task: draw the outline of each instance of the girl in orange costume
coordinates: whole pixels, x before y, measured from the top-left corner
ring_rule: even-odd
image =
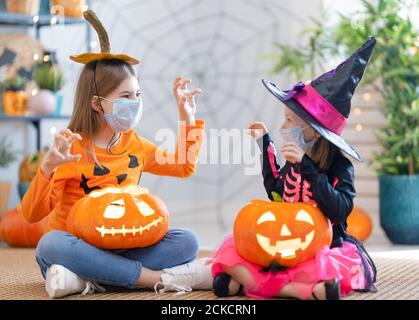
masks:
[[[160,285],[165,289],[184,290],[195,288],[211,288],[210,282],[202,283],[202,279],[209,279],[209,268],[199,261],[188,263],[196,258],[198,251],[198,241],[193,232],[186,229],[170,229],[160,242],[148,247],[123,250],[101,250],[66,232],[66,217],[71,207],[76,201],[92,191],[110,186],[137,184],[143,171],[165,176],[188,177],[195,172],[204,126],[204,120],[195,120],[196,107],[194,97],[202,92],[199,88],[189,90],[187,86],[191,81],[178,76],[172,85],[180,116],[180,132],[176,154],[170,154],[160,149],[151,142],[139,136],[133,129],[138,123],[143,112],[137,75],[132,65],[140,63],[137,59],[124,54],[110,53],[109,42],[106,32],[94,13],[88,9],[84,16],[98,32],[101,45],[101,53],[87,53],[70,57],[74,61],[85,64],[79,79],[76,92],[74,111],[68,128],[55,135],[55,139],[21,204],[23,214],[28,221],[37,222],[49,214],[49,220],[45,235],[39,241],[36,251],[36,259],[46,280],[46,290],[50,296],[55,298],[75,293],[90,293],[104,288],[100,284],[131,288],[142,287],[155,288]],[[194,277],[187,280],[179,275],[192,268],[196,271]],[[158,159],[173,158],[175,162],[162,164]]]

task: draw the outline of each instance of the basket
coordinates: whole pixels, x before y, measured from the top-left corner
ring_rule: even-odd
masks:
[[[6,7],[8,12],[10,13],[28,15],[35,16],[39,14],[40,6],[40,0],[6,0]]]
[[[62,11],[64,14],[64,16],[68,17],[81,18],[83,15],[83,9],[87,7],[87,5],[86,0],[51,0],[51,12],[54,14],[60,14]]]

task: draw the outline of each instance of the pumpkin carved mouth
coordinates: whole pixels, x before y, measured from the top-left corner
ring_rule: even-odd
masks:
[[[304,250],[309,247],[314,238],[315,232],[313,229],[305,237],[303,242],[301,238],[296,238],[276,241],[274,244],[271,244],[271,239],[258,233],[256,235],[257,241],[260,246],[264,251],[272,256],[279,254],[282,259],[292,259],[296,257],[296,250]],[[314,223],[310,215],[304,210],[300,210],[296,216],[296,221],[299,221],[314,225]],[[258,219],[257,224],[261,224],[265,222],[276,222],[276,217],[271,211],[267,211]],[[290,236],[291,233],[286,225],[284,224],[281,229],[280,236]]]
[[[143,232],[148,231],[153,227],[157,226],[163,222],[163,217],[160,217],[156,219],[144,226],[140,226],[138,227],[134,226],[131,228],[126,228],[124,224],[121,229],[117,229],[113,227],[111,228],[107,228],[103,225],[99,227],[94,228],[100,233],[101,233],[102,238],[106,235],[111,235],[113,236],[117,234],[123,234],[124,236],[127,234],[132,234],[134,237],[137,233],[141,236]]]
[[[273,245],[270,244],[271,240],[267,237],[257,234],[256,235],[258,243],[264,251],[268,253],[273,256],[280,253],[281,258],[286,259],[291,259],[295,258],[297,250],[304,250],[310,245],[314,238],[314,230],[306,234],[304,242],[299,238],[278,241]]]

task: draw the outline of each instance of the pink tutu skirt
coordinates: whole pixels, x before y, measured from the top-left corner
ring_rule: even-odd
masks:
[[[213,277],[220,273],[224,272],[224,267],[231,267],[237,265],[243,265],[252,275],[253,279],[256,284],[256,289],[250,290],[244,286],[244,291],[247,296],[260,299],[278,297],[279,293],[284,286],[288,284],[306,284],[304,285],[295,285],[294,289],[301,290],[300,295],[305,299],[311,296],[313,287],[319,282],[335,278],[340,279],[341,297],[356,289],[363,289],[365,286],[365,279],[363,275],[361,258],[357,252],[357,247],[353,244],[348,242],[344,242],[342,247],[338,247],[330,248],[326,247],[316,253],[315,257],[300,264],[282,271],[261,271],[263,267],[248,261],[243,258],[237,253],[233,235],[229,235],[215,252],[212,261],[212,273]]]

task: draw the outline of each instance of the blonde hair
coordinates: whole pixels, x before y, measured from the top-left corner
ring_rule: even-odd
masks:
[[[341,153],[340,149],[326,139],[324,137],[320,136],[313,145],[308,152],[309,157],[316,163],[317,163],[321,170],[325,172],[329,170],[333,163],[334,159],[337,154]]]
[[[87,156],[88,161],[92,161],[101,166],[95,155],[93,137],[104,127],[104,119],[103,115],[92,108],[92,98],[97,95],[106,96],[113,92],[124,80],[130,76],[137,77],[137,73],[133,66],[123,61],[115,59],[105,59],[91,62],[86,64],[81,72],[77,85],[74,102],[74,108],[69,125],[69,129],[80,134],[83,138],[82,144]]]

